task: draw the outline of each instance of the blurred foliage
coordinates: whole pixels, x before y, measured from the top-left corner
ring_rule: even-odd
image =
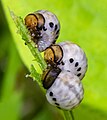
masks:
[[[57,42],[68,40],[70,40],[78,44],[83,48],[86,53],[88,60],[88,65],[89,63],[88,70],[86,76],[83,81],[85,92],[84,100],[81,105],[77,108],[73,110],[75,118],[75,120],[107,120],[107,103],[106,105],[107,97],[107,92],[106,94],[107,89],[106,85],[107,85],[107,54],[107,13],[107,0],[72,0],[68,1],[60,0],[43,0],[39,1],[37,0],[33,1],[29,0],[2,0],[3,8],[6,16],[6,20],[0,5],[0,37],[1,35],[0,42],[1,42],[0,47],[0,76],[1,74],[0,83],[0,90],[2,90],[0,100],[1,100],[0,105],[0,119],[5,120],[9,119],[14,120],[18,119],[31,120],[31,119],[36,120],[50,120],[62,119],[57,109],[48,104],[45,100],[44,96],[42,92],[36,84],[36,83],[29,80],[24,79],[24,76],[27,71],[21,61],[21,59],[28,69],[32,63],[37,64],[33,60],[33,58],[28,48],[24,45],[24,41],[22,40],[20,35],[17,34],[15,25],[12,20],[9,13],[8,7],[12,10],[18,15],[24,18],[27,14],[40,9],[47,9],[55,13],[58,17],[61,23],[61,27],[60,36]],[[22,85],[19,85],[25,87],[21,87],[19,91],[13,90],[16,81]],[[23,71],[20,76],[19,71]],[[36,66],[38,71],[39,66]],[[11,31],[12,36],[9,35]],[[18,53],[21,57],[19,59]],[[18,81],[16,78],[18,75]],[[23,82],[20,81],[22,78]],[[16,51],[15,45],[17,47]],[[9,30],[8,28],[9,25]],[[10,32],[9,31],[10,28]]]
[[[62,118],[61,115],[56,115],[59,114],[54,111],[54,110],[50,112],[49,110],[45,111],[45,107],[46,109],[48,106],[46,102],[45,97],[43,94],[43,93],[38,86],[37,83],[32,81],[31,79],[25,78],[25,76],[28,72],[28,71],[21,61],[21,60],[18,53],[16,49],[16,45],[14,44],[13,39],[9,30],[8,26],[4,13],[3,9],[0,1],[0,15],[1,13],[0,20],[0,37],[1,35],[0,42],[1,42],[0,45],[0,120],[9,120],[7,119],[14,120],[20,120],[18,119],[24,120],[28,120],[35,119],[35,115],[36,117],[37,115],[36,120],[42,119],[40,114],[42,114],[43,112],[44,119],[47,119],[47,115],[49,120],[50,119],[55,115],[57,119],[58,118]],[[49,112],[50,114],[50,116],[48,116]]]

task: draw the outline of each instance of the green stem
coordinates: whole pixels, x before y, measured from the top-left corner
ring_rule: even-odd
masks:
[[[65,111],[63,110],[64,115],[65,119],[66,120],[74,120],[74,117],[72,111]]]
[[[41,75],[38,73],[37,72],[35,69],[35,68],[32,64],[31,67],[30,72],[31,74],[30,75],[26,75],[26,77],[30,77],[34,79],[32,80],[36,80],[40,86],[42,86],[41,79]]]
[[[73,111],[70,111],[70,112],[72,119],[73,120],[74,120],[74,118]]]
[[[27,45],[34,57],[38,63],[42,71],[46,69],[47,65],[43,58],[39,52],[37,48],[33,47],[33,45],[29,42],[28,41]]]
[[[31,39],[31,37],[28,30],[27,30],[25,25],[24,24],[23,19],[20,17],[15,15],[14,12],[10,11],[11,16],[15,23],[18,29],[18,33],[21,35],[23,40],[24,40],[31,52],[34,57],[39,64],[40,67],[42,71],[46,69],[47,65],[40,53],[35,45],[35,44]]]

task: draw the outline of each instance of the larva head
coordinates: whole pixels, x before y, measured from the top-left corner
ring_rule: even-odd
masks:
[[[45,50],[44,54],[44,58],[47,63],[47,64],[51,64],[52,66],[52,63],[58,65],[56,64],[60,63],[61,60],[63,56],[63,52],[61,47],[58,45],[53,45],[51,46]]]
[[[55,42],[59,35],[60,28],[60,24],[55,14],[52,13],[46,10],[40,10],[38,11],[37,11],[32,14],[30,14],[25,17],[25,24],[28,28],[30,30],[31,36],[33,41],[37,44],[39,51],[43,51],[48,47],[54,43],[55,43]]]
[[[57,77],[54,82],[48,90],[47,89],[46,97],[49,103],[59,108],[66,110],[70,110],[74,108],[79,105],[83,98],[84,91],[83,88],[82,84],[79,78],[75,75],[70,72],[65,71],[61,71],[59,75]]]
[[[35,13],[31,13],[33,14],[28,14],[25,18],[25,24],[29,31],[30,31],[32,39],[33,40],[36,42],[37,42],[37,40],[35,40],[41,37],[41,30],[43,27],[45,21],[43,16],[41,15],[43,14]]]
[[[62,60],[61,60],[59,65],[57,66],[62,70],[66,70],[71,72],[77,76],[78,76],[80,80],[83,78],[86,72],[87,68],[87,59],[85,54],[83,50],[77,45],[73,43],[67,41],[65,42],[59,43],[59,44],[63,51],[63,56]]]
[[[51,69],[47,69],[44,71],[42,76],[43,86],[45,89],[49,89],[54,82],[57,77],[61,71],[59,68],[49,68]]]

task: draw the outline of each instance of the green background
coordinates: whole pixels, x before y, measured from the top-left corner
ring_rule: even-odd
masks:
[[[24,77],[30,71],[26,70],[29,69],[31,64],[34,64],[40,73],[40,70],[33,58],[28,48],[24,44],[23,40],[22,40],[20,35],[17,34],[17,29],[15,25],[10,16],[9,9],[15,12],[15,14],[23,18],[29,13],[33,12],[40,9],[45,9],[51,11],[56,14],[59,19],[61,24],[61,28],[60,35],[57,42],[69,40],[74,42],[81,46],[84,50],[87,56],[88,60],[88,70],[85,77],[82,82],[84,86],[85,93],[84,98],[82,102],[79,107],[73,110],[75,118],[75,120],[107,120],[107,66],[107,7],[107,0],[64,0],[21,0],[1,0],[0,3],[0,76],[0,120],[8,120],[6,119],[17,120],[21,119],[26,120],[57,120],[61,120],[63,119],[60,113],[60,111],[48,104],[45,98],[44,94],[40,89],[36,82],[31,82],[33,81]]]

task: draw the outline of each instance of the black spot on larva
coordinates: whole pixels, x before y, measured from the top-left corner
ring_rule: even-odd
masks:
[[[76,75],[78,76],[78,77],[82,74],[80,73]]]
[[[70,58],[69,61],[71,63],[75,60],[72,58]]]
[[[64,65],[66,64],[62,61],[61,64]]]
[[[49,95],[52,96],[53,96],[53,92],[50,92]]]
[[[75,66],[76,68],[79,64],[77,61],[75,64]]]
[[[56,102],[56,98],[52,98],[54,102],[55,100]]]
[[[54,103],[58,106],[60,105],[58,103]]]
[[[70,70],[67,70],[67,72],[70,72]]]
[[[76,70],[79,71],[81,70],[81,67],[80,67]]]
[[[43,30],[46,31],[47,29],[47,27],[46,29],[44,25],[43,28]]]
[[[56,40],[58,38],[58,34],[55,38]]]
[[[55,29],[54,30],[56,31],[58,27],[59,26],[55,25]]]
[[[50,22],[49,25],[52,29],[54,25],[54,23],[52,22]]]
[[[59,34],[59,30],[57,30],[56,34]]]

